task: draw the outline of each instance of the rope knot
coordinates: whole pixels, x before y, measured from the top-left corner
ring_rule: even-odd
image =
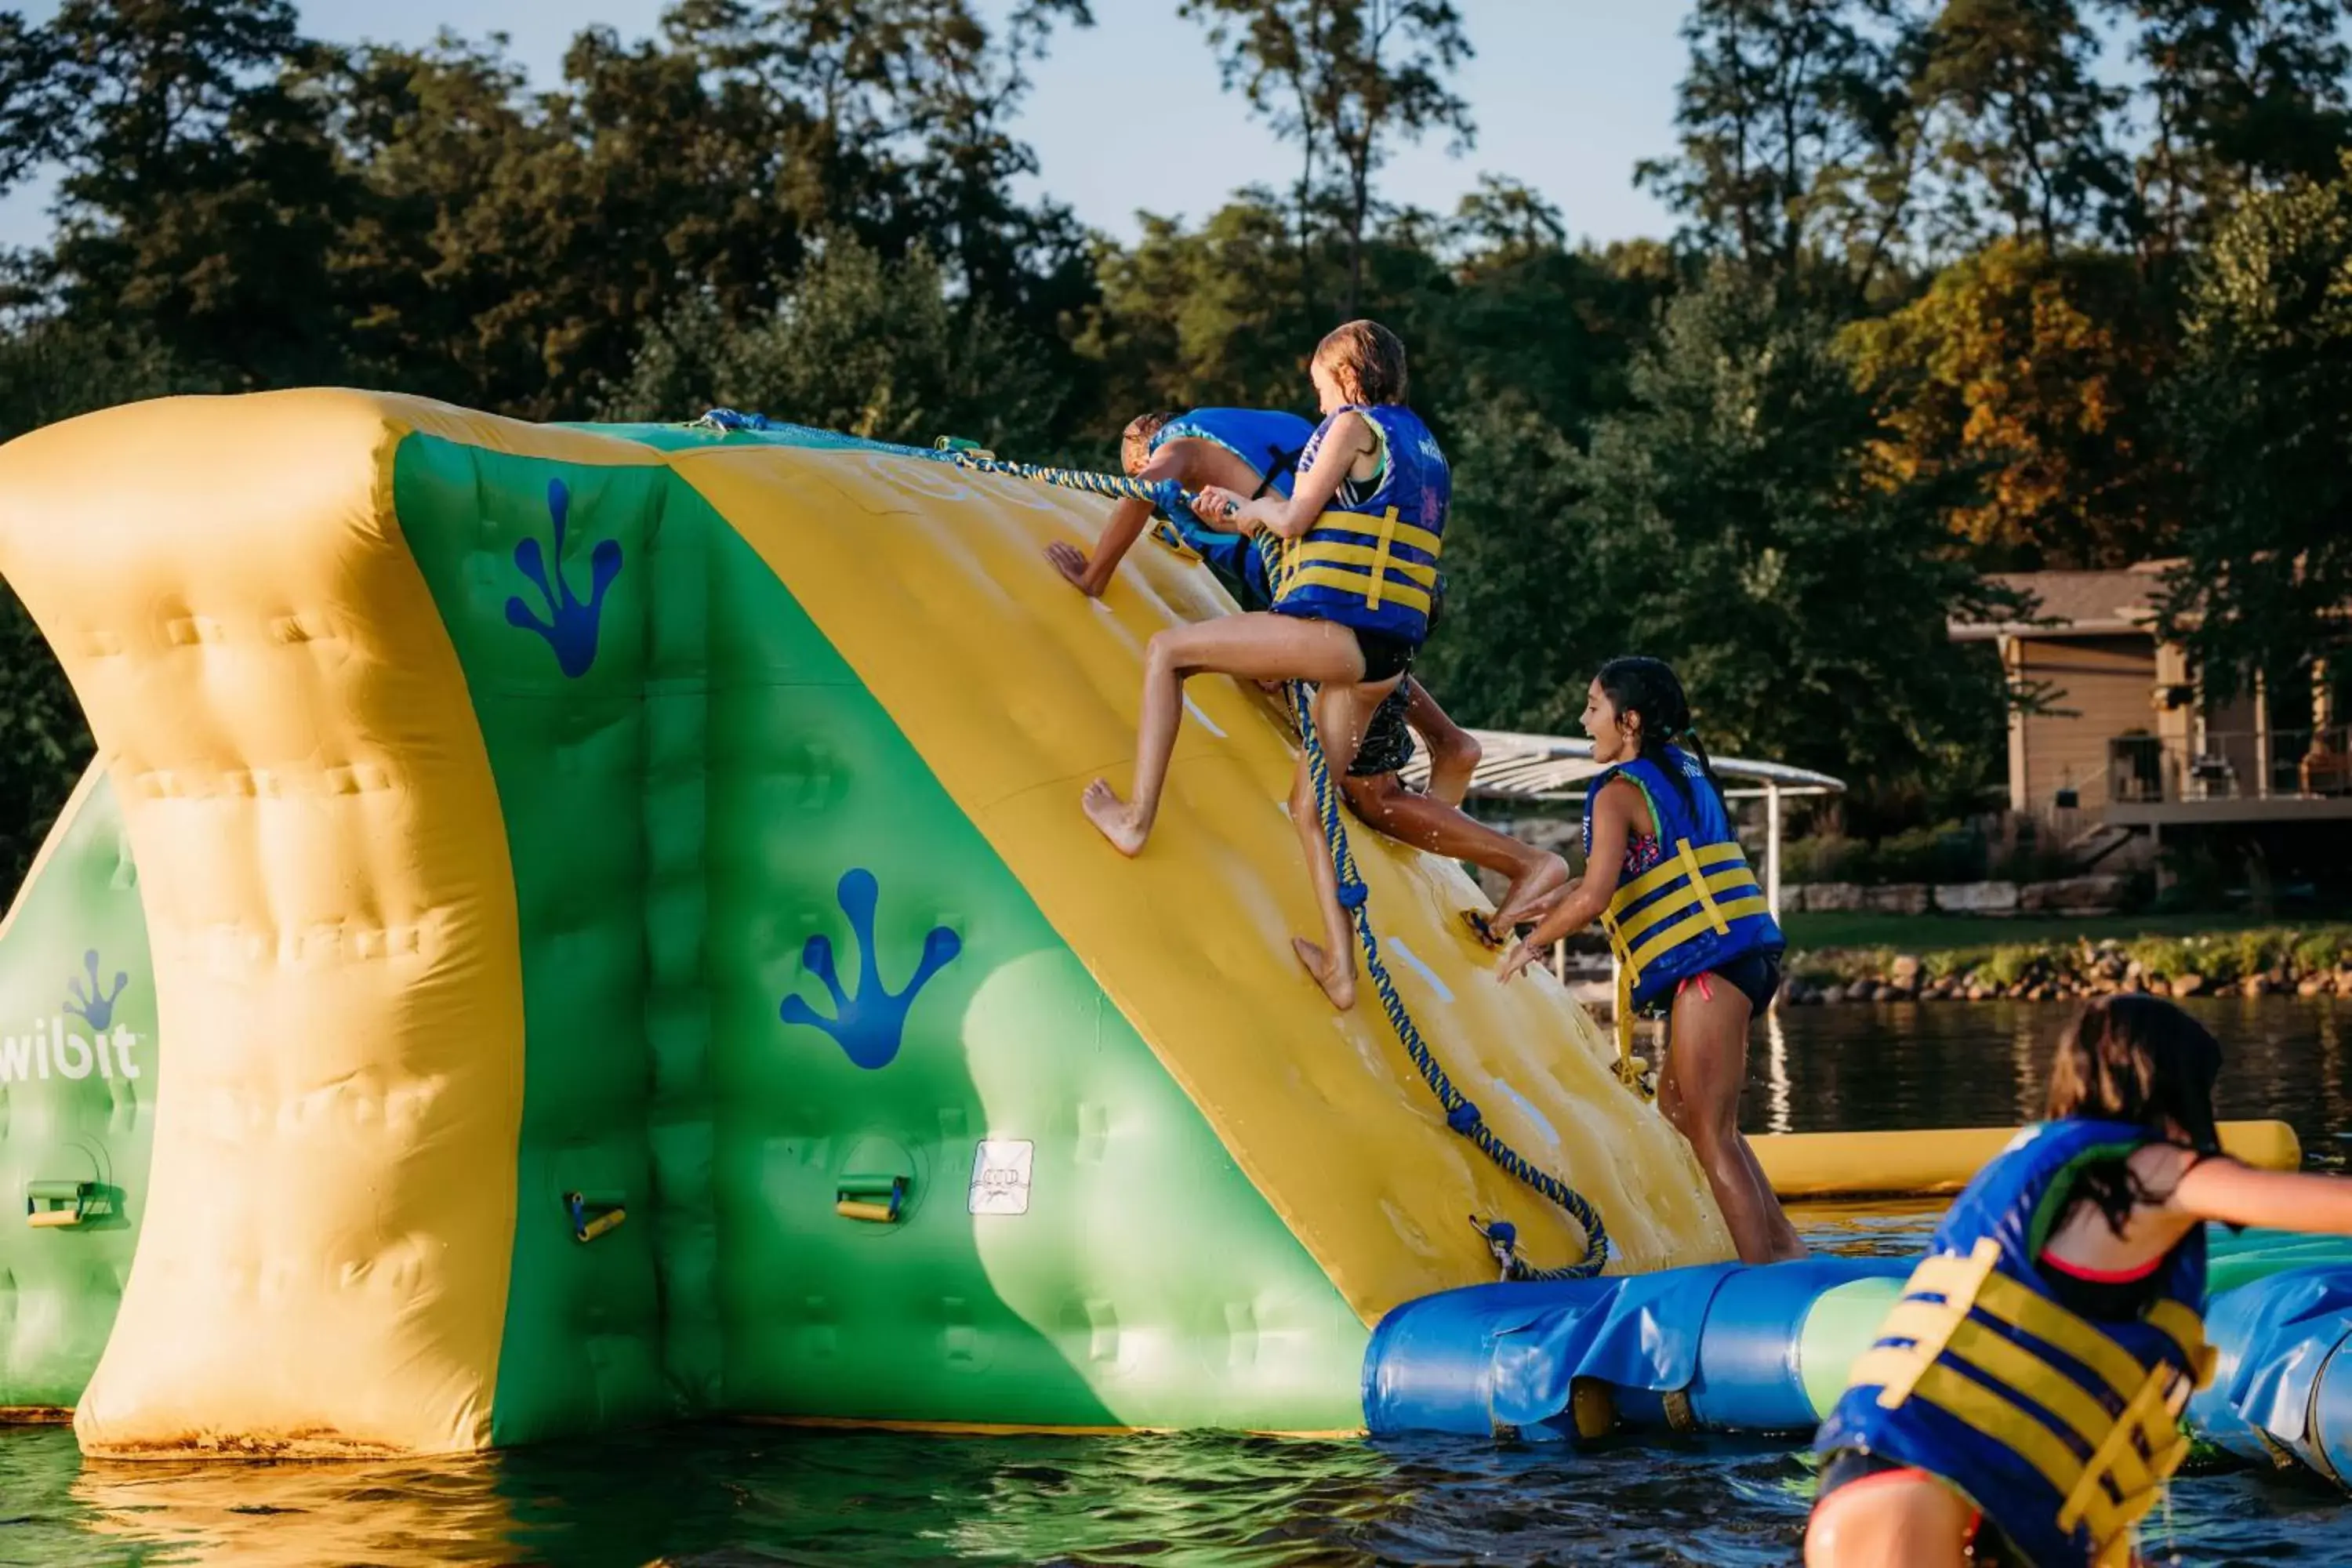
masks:
[[[1450,1130],[1468,1137],[1482,1122],[1482,1114],[1478,1106],[1465,1098],[1448,1112],[1446,1120]]]
[[[1360,880],[1341,885],[1338,890],[1338,900],[1343,909],[1351,912],[1360,910],[1366,904],[1368,898],[1368,886]]]

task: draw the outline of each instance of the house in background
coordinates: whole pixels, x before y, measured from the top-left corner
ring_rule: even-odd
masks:
[[[2011,810],[2042,819],[2072,837],[2105,826],[2162,836],[2167,827],[2352,820],[2352,736],[2327,706],[2324,679],[2294,693],[2267,691],[2259,681],[2225,701],[2206,698],[2181,647],[2157,636],[2155,607],[2168,563],[2152,562],[2122,570],[2000,574],[1990,580],[2030,595],[2038,602],[2030,620],[1998,624],[1956,622],[1949,628],[1954,640],[1994,642],[2011,681],[2043,689],[2047,712],[2012,714],[2008,738],[2009,789]]]

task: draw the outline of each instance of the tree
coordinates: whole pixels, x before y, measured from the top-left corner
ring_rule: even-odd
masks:
[[[0,194],[15,186],[34,168],[58,155],[63,132],[70,121],[72,108],[59,90],[60,47],[58,38],[47,28],[28,26],[21,14],[0,12]]]
[[[2343,29],[2347,8],[2341,0],[2108,0],[2114,9],[2139,24],[2135,50],[2147,68],[2153,118],[2147,147],[2138,160],[2138,180],[2154,244],[2169,252],[2204,237],[2245,191],[2298,174],[2324,180],[2333,170],[2337,152],[2352,142],[2352,114],[2347,114],[2347,80],[2352,74],[2352,48]]]
[[[1356,316],[1363,296],[1364,248],[1373,210],[1372,180],[1395,138],[1416,141],[1432,129],[1450,131],[1456,152],[1475,143],[1475,124],[1466,103],[1446,86],[1446,77],[1474,53],[1452,0],[1180,0],[1179,14],[1205,22],[1228,89],[1239,83],[1248,104],[1283,138],[1299,142],[1303,164],[1295,190],[1302,306],[1315,314],[1308,224],[1326,189],[1319,172],[1327,155],[1334,164],[1349,263],[1343,317]]]
[[[2053,256],[2039,246],[2003,240],[1944,269],[1921,297],[1889,315],[1855,323],[1847,335],[1857,375],[1878,402],[1887,429],[1879,449],[1894,473],[1907,479],[1967,470],[1989,475],[1982,493],[1953,508],[1947,523],[1979,567],[2000,570],[2120,567],[2168,548],[2179,521],[2181,475],[2166,437],[2157,388],[2169,353],[2168,329],[2127,259],[2104,251]]]
[[[1813,255],[1829,255],[1849,268],[1856,293],[1866,291],[1904,237],[1919,142],[1908,78],[1918,37],[1897,0],[1698,0],[1682,26],[1691,60],[1676,92],[1680,155],[1637,164],[1635,183],[1650,186],[1687,220],[1686,238],[1704,249],[1738,257],[1760,273],[1789,279]]]
[[[1575,724],[1591,676],[1610,656],[1640,651],[1667,659],[1684,678],[1705,740],[1846,776],[1864,798],[1975,777],[2000,747],[2005,700],[1999,671],[1947,638],[1949,619],[1987,607],[1978,574],[1936,544],[1939,515],[1969,476],[1904,481],[1874,455],[1883,429],[1834,347],[1832,321],[1775,302],[1770,290],[1737,271],[1717,268],[1704,286],[1677,299],[1631,372],[1632,407],[1601,419],[1585,456],[1524,415],[1476,419],[1462,450],[1498,488],[1494,501],[1465,502],[1448,548],[1468,630],[1452,637],[1441,689],[1493,688],[1515,724],[1562,730]]]
[[[2352,595],[2352,155],[2330,182],[2296,181],[2278,191],[2256,193],[2221,227],[2194,272],[2185,315],[2183,360],[2172,399],[2187,460],[2200,487],[2183,537],[2180,566],[2168,577],[2164,619],[2168,634],[2184,639],[2210,688],[2226,693],[2254,671],[2277,679],[2342,649]]]
[[[2111,142],[2112,122],[2128,95],[2098,77],[2099,41],[2074,0],[1947,0],[1931,26],[1918,91],[1931,108],[1947,199],[1941,216],[1951,236],[1973,242],[1990,233],[1996,216],[2013,237],[2036,238],[2049,249],[2090,234],[2124,232],[2131,223],[2133,191],[2127,167]]]
[[[919,246],[900,261],[889,261],[844,230],[819,235],[816,254],[772,315],[748,324],[730,321],[707,296],[688,297],[649,334],[630,375],[604,410],[606,418],[664,420],[695,417],[711,406],[729,406],[867,438],[928,447],[941,435],[965,436],[1008,453],[1035,453],[1048,437],[1054,392],[1034,353],[986,302],[950,300],[942,267]]]
[[[333,282],[327,258],[346,214],[347,187],[336,172],[320,103],[297,89],[298,71],[315,54],[285,0],[66,0],[37,42],[20,32],[18,45],[47,49],[54,66],[50,89],[74,110],[46,149],[62,165],[54,259],[70,308],[89,322],[139,322],[181,361],[216,371],[232,387],[335,378],[341,368],[334,328]]]

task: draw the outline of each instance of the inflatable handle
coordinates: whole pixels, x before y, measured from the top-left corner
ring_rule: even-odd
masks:
[[[907,1176],[883,1173],[853,1173],[841,1176],[836,1182],[835,1212],[843,1217],[874,1223],[895,1223],[900,1216],[908,1185]]]
[[[72,1180],[33,1180],[26,1183],[26,1225],[34,1228],[52,1228],[79,1226],[87,1215],[87,1206],[94,1183]],[[71,1205],[68,1207],[40,1207],[44,1205]]]
[[[584,1244],[602,1236],[624,1223],[627,1215],[620,1196],[608,1194],[590,1196],[575,1191],[564,1194],[564,1202],[575,1241]]]

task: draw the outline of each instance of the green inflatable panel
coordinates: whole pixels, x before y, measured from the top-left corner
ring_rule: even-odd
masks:
[[[0,933],[0,1410],[23,1415],[58,1411],[76,1403],[106,1343],[137,1242],[160,1080],[155,1010],[145,920],[113,790],[95,763],[60,815]]]
[[[458,653],[498,784],[519,898],[526,1033],[518,1229],[493,1423],[501,1445],[688,1412],[1030,1426],[1358,1426],[1363,1326],[882,710],[750,547],[667,468],[557,465],[412,435],[395,459],[395,507]],[[509,610],[516,548],[535,537],[577,585],[617,548],[591,658],[516,633]],[[628,1218],[582,1243],[565,1201]]]

